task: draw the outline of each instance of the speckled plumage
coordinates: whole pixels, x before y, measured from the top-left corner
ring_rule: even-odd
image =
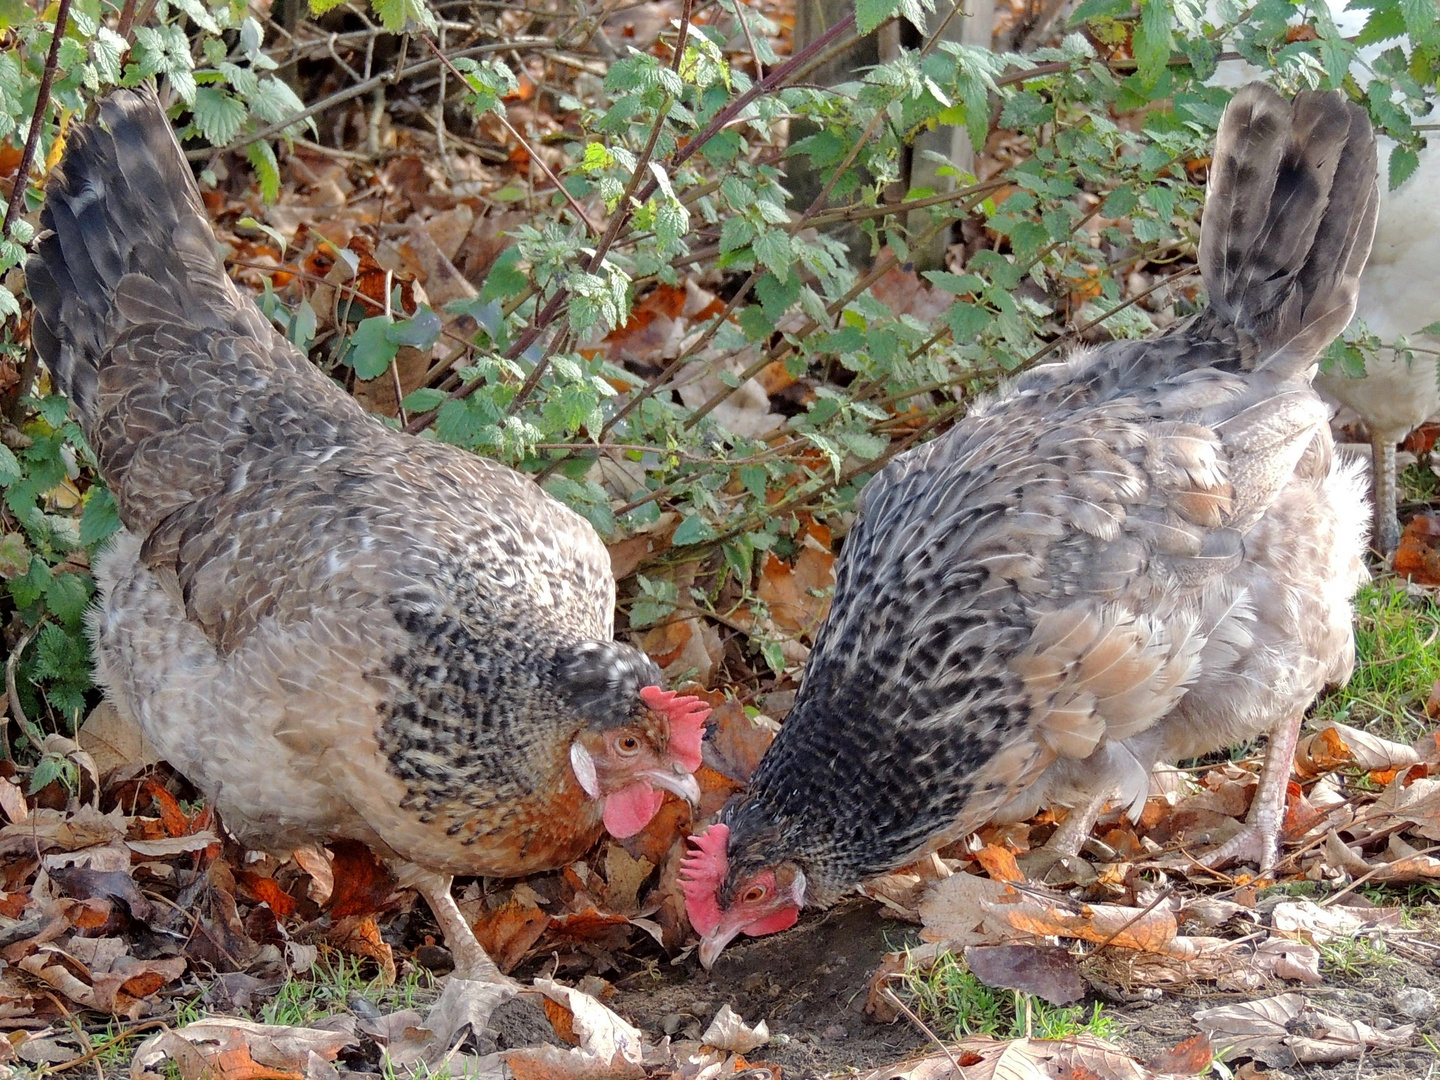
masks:
[[[195,184],[152,90],[117,92],[102,104],[99,119],[72,132],[61,170],[49,183],[42,238],[27,270],[37,309],[34,343],[74,406],[120,509],[124,530],[95,566],[101,597],[92,619],[99,681],[119,709],[135,717],[160,753],[203,791],[242,842],[273,850],[335,838],[354,838],[434,874],[516,875],[563,864],[590,847],[601,831],[601,801],[587,796],[572,768],[571,743],[582,729],[604,732],[622,724],[649,725],[662,751],[668,731],[637,693],[662,681],[658,668],[638,651],[611,640],[615,592],[607,551],[589,524],[521,474],[456,448],[396,433],[365,412],[275,331],[225,275]]]
[[[871,482],[838,563],[836,593],[793,708],[747,791],[721,814],[730,831],[720,901],[734,903],[736,886],[765,867],[793,864],[806,903],[826,904],[866,877],[888,871],[994,818],[1025,816],[1043,800],[1119,790],[1127,803],[1144,799],[1151,765],[1223,746],[1295,719],[1326,683],[1347,679],[1354,659],[1349,604],[1360,579],[1366,506],[1358,471],[1333,459],[1326,409],[1309,385],[1319,353],[1349,321],[1375,218],[1374,140],[1363,112],[1335,95],[1300,94],[1293,106],[1262,85],[1238,93],[1221,128],[1205,211],[1201,265],[1211,306],[1150,341],[1105,344],[1024,374],[975,407],[949,434],[900,456]],[[699,883],[707,869],[699,853],[691,870]]]

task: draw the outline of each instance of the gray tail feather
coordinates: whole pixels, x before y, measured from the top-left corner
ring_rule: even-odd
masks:
[[[98,118],[70,133],[61,166],[49,179],[37,252],[26,264],[27,283],[38,315],[32,327],[32,341],[59,389],[70,398],[84,423],[95,419],[98,376],[122,322],[134,316],[139,294],[126,304],[126,291],[165,298],[166,316],[203,313],[219,293],[228,297],[233,291],[219,259],[195,181],[153,87],[113,92],[100,106]],[[138,289],[125,289],[127,276]]]
[[[1200,266],[1210,299],[1211,315],[1234,327],[1257,348],[1254,365],[1285,375],[1304,372],[1349,322],[1354,313],[1360,273],[1370,252],[1377,212],[1375,137],[1367,115],[1337,92],[1302,92],[1290,103],[1268,85],[1253,82],[1236,93],[1222,119],[1211,169],[1200,242]]]

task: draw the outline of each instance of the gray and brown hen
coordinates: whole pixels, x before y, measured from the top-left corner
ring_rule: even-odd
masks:
[[[590,525],[519,473],[452,447],[399,434],[370,416],[281,336],[226,277],[195,183],[153,90],[118,91],[103,103],[97,120],[71,133],[61,168],[48,184],[43,235],[26,271],[37,310],[34,344],[76,412],[119,507],[124,529],[96,566],[100,600],[91,620],[100,682],[118,709],[136,720],[162,755],[203,791],[239,840],[270,851],[338,838],[358,839],[401,865],[400,879],[426,896],[467,979],[500,979],[449,895],[451,874],[517,875],[563,865],[592,845],[604,827],[624,836],[644,826],[668,790],[694,799],[706,707],[660,689],[661,673],[645,655],[611,639],[615,589],[606,549]]]
[[[1261,84],[1237,93],[1221,122],[1203,217],[1200,263],[1210,307],[1152,340],[1108,343],[1024,374],[975,407],[952,431],[890,463],[863,492],[863,508],[840,557],[833,605],[812,652],[796,702],[748,788],[700,838],[684,869],[688,906],[707,964],[735,934],[783,930],[805,905],[826,905],[863,879],[895,869],[995,818],[1027,816],[1043,799],[1086,800],[1093,794],[1143,804],[1152,766],[1271,731],[1271,752],[1246,832],[1214,856],[1272,862],[1289,761],[1302,713],[1325,684],[1347,679],[1353,663],[1351,598],[1364,573],[1361,555],[1368,510],[1358,469],[1335,460],[1325,407],[1310,386],[1318,355],[1349,321],[1375,224],[1375,142],[1365,113],[1336,94],[1301,93],[1292,104]]]

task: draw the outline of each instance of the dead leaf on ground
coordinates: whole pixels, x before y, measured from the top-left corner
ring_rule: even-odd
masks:
[[[919,913],[923,924],[922,937],[925,941],[944,942],[957,949],[970,945],[1002,943],[1020,937],[1005,917],[1006,905],[1004,901],[1007,885],[968,873],[958,873],[944,881],[936,883],[919,905]]]
[[[19,966],[82,1007],[135,1019],[148,1015],[152,1006],[145,999],[184,973],[188,963],[182,958],[140,960],[128,954],[126,943],[117,938],[76,938],[71,939],[64,948],[54,944],[42,945],[38,951],[20,961]]]
[[[1013,927],[1035,935],[1067,937],[1144,952],[1151,952],[1186,960],[1194,958],[1200,951],[1191,939],[1177,936],[1176,915],[1167,907],[1160,904],[1148,910],[1108,904],[1076,904],[1068,907],[1069,901],[1046,904],[1027,897],[1020,902],[1005,909],[1005,914]]]
[[[1396,1049],[1410,1044],[1415,1033],[1415,1025],[1401,1025],[1382,1032],[1360,1021],[1343,1019],[1315,1008],[1301,993],[1288,993],[1274,997],[1195,1012],[1194,1019],[1226,1059],[1239,1055],[1252,1056],[1273,1068],[1287,1068],[1294,1065],[1336,1062],[1357,1058],[1369,1051]]]
[[[707,762],[724,776],[741,784],[747,783],[779,730],[779,724],[765,715],[751,716],[739,701],[725,700],[713,708],[709,722],[713,733],[708,735],[703,748]]]
[[[1004,1041],[986,1037],[971,1037],[951,1045],[950,1050],[860,1074],[859,1080],[1153,1080],[1154,1073],[1113,1044],[1089,1035],[1077,1035],[1059,1040],[1020,1039]]]
[[[965,961],[976,978],[990,987],[1018,991],[1036,996],[1055,1005],[1064,1005],[1082,998],[1087,989],[1074,958],[1067,950],[1059,946],[1020,944],[973,946],[964,950]]]
[[[1396,574],[1420,585],[1440,585],[1440,519],[1425,513],[1415,515],[1406,525],[1393,559],[1393,567]]]
[[[514,969],[543,934],[550,922],[550,916],[533,903],[522,902],[512,898],[495,910],[483,913],[473,926],[477,938],[486,952],[502,971],[507,973]]]
[[[146,1040],[136,1051],[131,1063],[131,1080],[149,1080],[170,1074],[168,1069],[158,1067],[168,1061],[177,1066],[182,1080],[200,1080],[201,1076],[218,1080],[323,1080],[335,1071],[324,1064],[333,1061],[344,1047],[355,1044],[353,1032],[259,1024],[230,1018],[198,1021],[179,1029],[164,1031]]]
[[[614,912],[625,915],[636,915],[639,911],[638,892],[655,868],[655,864],[646,858],[634,858],[618,843],[611,843],[605,850],[605,872],[606,886],[604,898],[607,907]]]
[[[151,746],[136,722],[130,718],[122,716],[108,700],[103,700],[90,713],[77,734],[77,740],[82,749],[90,753],[102,778],[120,775],[132,775],[159,760],[158,752]]]
[[[1201,1033],[1181,1042],[1174,1047],[1149,1060],[1148,1065],[1153,1072],[1164,1075],[1188,1076],[1202,1074],[1211,1064],[1214,1057],[1214,1050],[1207,1036]]]
[[[348,916],[372,914],[385,909],[396,887],[395,878],[365,845],[352,841],[337,841],[329,846],[333,856],[331,861],[333,883],[328,910],[333,918],[340,919]]]
[[[1391,741],[1340,723],[1330,722],[1317,731],[1302,738],[1297,746],[1295,758],[1296,769],[1302,777],[1308,777],[1346,766],[1372,771],[1398,769],[1415,764],[1421,759],[1413,747]]]
[[[506,1051],[502,1056],[517,1080],[628,1080],[644,1076],[645,1047],[642,1033],[589,995],[546,979],[537,979],[533,985],[548,998],[571,1012],[571,1026],[579,1045],[568,1049],[548,1046]]]
[[[701,1044],[741,1054],[745,1054],[770,1042],[770,1035],[767,1023],[763,1019],[754,1026],[745,1024],[741,1017],[725,1003],[720,1009],[701,1037]]]

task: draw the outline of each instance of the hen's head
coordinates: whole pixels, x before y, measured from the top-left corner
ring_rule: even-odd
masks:
[[[732,864],[730,847],[731,833],[729,825],[717,822],[691,839],[692,849],[682,864],[680,879],[691,924],[702,937],[699,954],[702,965],[708,969],[724,948],[736,935],[761,936],[793,927],[806,900],[807,878],[795,861],[762,861],[752,856],[739,858]]]
[[[570,766],[577,781],[590,797],[603,802],[603,820],[608,831],[620,839],[640,832],[659,809],[667,789],[697,805],[700,793],[693,773],[701,764],[701,744],[710,708],[702,700],[662,689],[660,669],[642,653],[620,642],[582,642],[557,659],[556,682],[583,720],[569,747]]]

